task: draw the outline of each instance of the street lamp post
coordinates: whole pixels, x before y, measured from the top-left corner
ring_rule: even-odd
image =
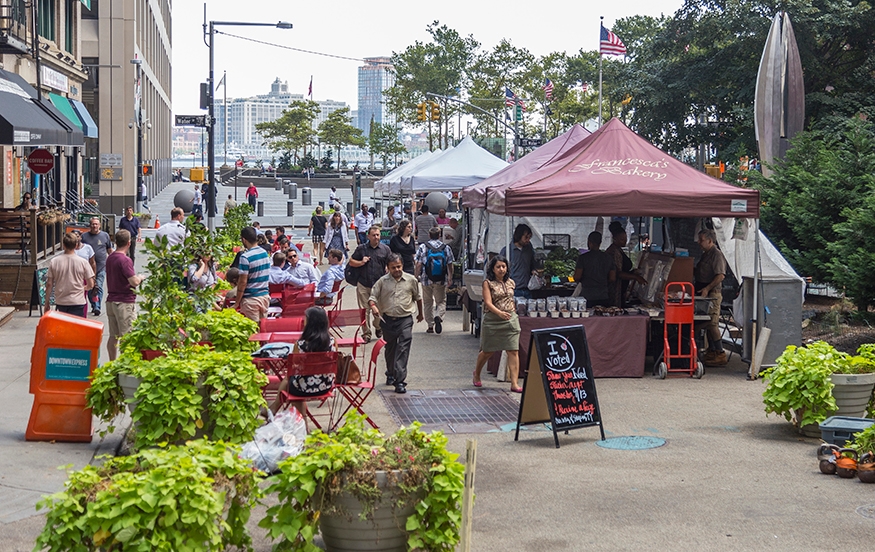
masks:
[[[209,64],[208,87],[209,91],[208,116],[207,126],[208,130],[208,148],[209,192],[206,199],[207,209],[207,220],[209,230],[214,230],[214,216],[216,200],[215,165],[214,138],[215,128],[214,91],[214,44],[215,26],[250,26],[273,27],[284,29],[291,29],[293,24],[286,22],[268,23],[225,21],[206,21],[206,5],[204,5],[204,33],[208,34]]]
[[[129,61],[135,66],[136,70],[135,95],[135,122],[137,129],[137,177],[136,181],[137,188],[135,192],[136,204],[136,210],[139,214],[142,210],[144,177],[143,172],[143,127],[141,86],[142,72],[142,59],[136,58]]]

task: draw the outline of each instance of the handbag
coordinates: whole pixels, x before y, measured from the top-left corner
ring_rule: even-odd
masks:
[[[338,355],[337,366],[337,376],[336,380],[337,384],[341,384],[352,385],[361,383],[361,373],[354,358],[349,353],[346,353]]]

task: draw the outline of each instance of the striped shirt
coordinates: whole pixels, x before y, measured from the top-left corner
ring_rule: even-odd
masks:
[[[262,247],[257,246],[243,252],[240,257],[239,268],[240,274],[248,276],[243,298],[257,297],[269,295],[269,279],[270,259],[268,255]]]

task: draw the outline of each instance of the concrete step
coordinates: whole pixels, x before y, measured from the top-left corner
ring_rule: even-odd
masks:
[[[0,307],[0,328],[7,323],[13,318],[15,311],[14,307]]]

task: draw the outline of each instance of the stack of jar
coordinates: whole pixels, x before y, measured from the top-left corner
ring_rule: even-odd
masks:
[[[582,297],[564,297],[552,296],[545,299],[535,299],[515,298],[517,312],[518,316],[561,318],[576,318],[589,316],[586,303],[586,299]]]

